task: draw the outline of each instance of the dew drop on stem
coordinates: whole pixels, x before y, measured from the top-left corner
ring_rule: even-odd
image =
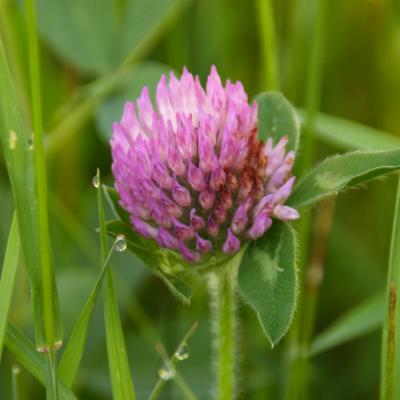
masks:
[[[174,378],[176,374],[175,369],[171,366],[173,365],[166,365],[160,369],[158,373],[159,373],[160,378],[165,381],[168,381]]]
[[[127,248],[127,242],[125,236],[122,234],[118,234],[115,241],[115,250],[119,252],[122,252],[126,250]]]
[[[175,356],[177,360],[181,361],[185,360],[189,358],[189,346],[186,344],[188,343],[183,343],[177,350],[175,353]]]
[[[97,174],[93,177],[92,182],[93,186],[97,189],[98,187],[99,189],[100,181],[98,176]]]

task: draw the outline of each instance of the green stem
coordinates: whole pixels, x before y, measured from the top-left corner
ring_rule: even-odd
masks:
[[[236,275],[236,268],[229,264],[227,267],[218,272],[213,273],[210,280],[210,287],[213,304],[213,320],[216,340],[215,347],[217,375],[216,380],[216,398],[219,400],[232,400],[235,396],[235,309],[234,286]]]
[[[175,368],[179,360],[178,359],[176,355],[181,346],[188,342],[191,337],[194,333],[197,328],[198,324],[196,322],[186,334],[176,349],[176,350],[173,356],[169,359],[163,361],[167,364],[172,368],[176,369]],[[157,382],[152,391],[149,397],[149,400],[157,400],[161,394],[162,390],[165,385],[167,381],[163,379],[160,377]]]
[[[261,73],[264,89],[270,91],[275,90],[279,90],[279,81],[277,51],[276,39],[272,0],[257,0],[257,12],[260,32],[262,61],[262,75]]]
[[[17,365],[13,365],[12,368],[12,400],[17,400],[19,399],[18,380],[18,376],[20,373],[20,367]]]
[[[46,380],[45,384],[46,390],[46,400],[57,400],[58,398],[57,384],[56,373],[56,362],[55,355],[56,355],[55,351],[50,351],[45,354],[45,370]]]
[[[34,158],[37,200],[38,204],[38,220],[39,252],[41,272],[41,282],[43,290],[42,308],[44,329],[46,345],[46,390],[48,400],[57,399],[56,360],[55,352],[61,338],[61,333],[57,293],[51,260],[50,240],[48,214],[47,187],[47,182],[43,138],[42,109],[40,83],[40,65],[36,21],[35,0],[25,0],[26,15],[30,81],[31,89],[31,100],[33,135]]]
[[[388,277],[386,293],[386,314],[383,329],[383,335],[381,357],[381,381],[380,400],[390,400],[400,398],[400,381],[398,378],[400,375],[400,356],[399,352],[400,336],[400,305],[398,299],[398,293],[400,285],[400,175],[399,179],[393,226],[390,254]]]

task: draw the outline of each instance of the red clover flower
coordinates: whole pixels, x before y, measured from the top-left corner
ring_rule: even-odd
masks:
[[[146,238],[156,240],[161,247],[179,251],[188,263],[201,262],[204,254],[219,250],[226,254],[236,253],[245,241],[257,239],[271,227],[274,218],[285,221],[299,218],[298,211],[283,204],[290,194],[295,178],[290,175],[295,156],[293,151],[286,152],[287,137],[285,136],[274,146],[271,138],[265,143],[258,139],[257,102],[250,104],[241,82],[232,83],[228,80],[224,88],[215,66],[213,66],[204,91],[198,76],[194,77],[185,67],[180,80],[171,72],[168,84],[164,74],[158,83],[156,93],[156,109],[152,104],[147,86],[143,88],[136,106],[131,102],[126,102],[120,123],[114,123],[111,143],[113,163],[112,167],[116,188],[120,195],[120,204],[129,213],[133,228],[138,233]]]

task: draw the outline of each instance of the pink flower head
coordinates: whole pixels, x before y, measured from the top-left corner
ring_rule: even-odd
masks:
[[[257,102],[249,103],[241,82],[222,84],[216,69],[213,65],[205,89],[201,86],[198,76],[194,77],[185,68],[179,80],[171,71],[169,83],[164,75],[157,85],[155,107],[151,102],[148,89],[144,87],[136,105],[127,101],[120,123],[114,123],[111,144],[113,161],[112,168],[122,207],[131,214],[133,229],[142,236],[158,242],[159,246],[180,251],[186,262],[198,262],[209,252],[219,250],[228,254],[237,252],[245,241],[255,239],[263,235],[271,226],[273,219],[291,220],[299,217],[298,211],[283,205],[290,194],[294,181],[291,172],[295,153],[286,151],[287,137],[283,136],[275,146],[270,138],[266,143],[258,139]]]

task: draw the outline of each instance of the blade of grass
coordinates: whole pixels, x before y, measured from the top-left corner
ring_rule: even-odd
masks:
[[[79,367],[87,337],[88,330],[95,304],[101,289],[105,275],[108,270],[110,259],[114,251],[117,240],[116,238],[107,256],[95,285],[90,294],[73,329],[60,361],[58,368],[58,375],[68,387],[71,387]]]
[[[277,50],[274,18],[273,5],[271,0],[257,0],[256,4],[259,23],[261,45],[262,63],[262,70],[261,74],[263,81],[263,89],[269,91],[275,91],[279,90],[279,78],[278,73],[279,67],[277,57]]]
[[[386,293],[386,305],[382,339],[381,360],[381,381],[380,400],[390,400],[400,398],[400,379],[397,378],[400,376],[400,354],[399,350],[400,342],[400,304],[399,299],[400,277],[400,174],[399,179],[397,197],[396,201],[390,252],[389,266]]]
[[[44,151],[40,78],[40,67],[36,20],[36,7],[35,0],[25,0],[28,52],[28,57],[31,97],[31,112],[33,124],[33,152],[36,182],[37,212],[38,249],[40,261],[40,276],[43,293],[41,322],[35,321],[35,323],[43,323],[46,347],[42,349],[45,353],[46,389],[46,396],[48,400],[57,400],[56,357],[55,351],[60,347],[62,342],[61,321],[58,296],[51,258],[51,251],[48,216],[47,193],[47,181]]]
[[[175,351],[173,356],[168,360],[168,367],[172,368],[174,369],[179,360],[178,356],[177,358],[177,353],[182,346],[186,344],[194,333],[197,328],[198,324],[199,323],[195,323],[186,334],[181,341]],[[161,393],[163,388],[167,381],[164,379],[162,379],[161,376],[158,380],[149,397],[149,400],[154,400],[158,399],[158,398]]]
[[[15,279],[20,256],[20,242],[18,230],[18,222],[15,212],[14,214],[11,227],[9,234],[6,251],[4,259],[2,273],[0,283],[0,361],[1,361],[4,339],[6,333],[9,311],[13,293]]]
[[[0,99],[0,134],[4,155],[13,193],[14,203],[18,217],[19,231],[30,282],[33,307],[33,315],[37,350],[46,353],[46,367],[48,379],[48,394],[50,398],[56,398],[55,361],[53,348],[61,344],[55,336],[59,324],[53,320],[54,316],[59,322],[58,305],[57,297],[50,297],[48,292],[57,293],[52,289],[48,290],[51,285],[55,285],[54,277],[50,264],[50,269],[42,268],[40,232],[39,225],[44,223],[39,217],[35,170],[33,158],[34,149],[29,131],[24,123],[5,55],[2,41],[0,41],[0,85],[2,92]],[[42,271],[50,275],[42,279]],[[44,248],[48,248],[48,243],[42,243]]]
[[[36,20],[36,11],[35,0],[25,0],[27,31],[28,53],[29,69],[31,93],[31,103],[33,127],[33,136],[34,156],[38,210],[39,251],[41,262],[41,275],[43,290],[44,301],[43,308],[43,318],[47,344],[50,348],[57,342],[61,340],[61,324],[58,297],[52,265],[48,215],[47,184],[46,169],[44,152],[41,96],[40,81],[40,67]]]
[[[327,328],[316,336],[311,344],[309,355],[311,357],[319,354],[363,335],[367,334],[380,327],[383,323],[385,303],[383,293],[380,293],[359,304],[341,316]]]
[[[5,344],[7,348],[16,358],[21,365],[36,379],[44,385],[46,381],[45,370],[45,361],[39,352],[37,352],[33,343],[13,324],[9,322],[5,340]],[[58,400],[77,400],[77,398],[71,390],[65,386],[62,381],[58,380]]]
[[[40,279],[40,262],[38,250],[37,219],[37,202],[35,186],[35,179],[32,152],[29,145],[30,137],[29,131],[23,121],[22,114],[18,104],[13,84],[5,56],[2,40],[0,43],[0,85],[1,89],[0,104],[0,134],[3,152],[10,180],[15,208],[18,215],[19,230],[23,252],[30,280],[34,314],[33,314],[37,348],[45,345],[45,338],[43,326],[41,322],[41,311],[43,300],[42,286]]]
[[[97,244],[90,234],[75,216],[65,206],[54,194],[50,194],[50,211],[65,230],[87,256],[94,266],[98,266],[98,260],[95,254],[97,250]],[[139,330],[140,334],[145,338],[151,350],[154,350],[153,344],[160,339],[158,332],[151,319],[136,298],[132,292],[129,298],[124,298],[124,308],[130,318]],[[123,292],[128,292],[129,288],[121,288]],[[120,280],[120,284],[126,284],[125,280]]]
[[[316,136],[320,139],[328,143],[344,149],[358,150],[386,150],[395,149],[400,147],[400,137],[382,131],[353,121],[327,114],[321,113],[317,113],[315,120],[315,127],[314,131]],[[306,119],[306,113],[303,109],[298,109],[298,113],[300,117],[301,122],[304,123]]]
[[[107,348],[112,387],[113,397],[116,400],[135,400],[135,394],[126,349],[119,312],[112,270],[109,269],[106,273],[106,281],[103,289],[104,305],[104,313]],[[105,264],[108,251],[108,247],[105,217],[103,202],[103,188],[101,182],[100,173],[98,169],[96,177],[96,181],[98,205],[98,213],[100,233],[101,253],[101,263]]]

